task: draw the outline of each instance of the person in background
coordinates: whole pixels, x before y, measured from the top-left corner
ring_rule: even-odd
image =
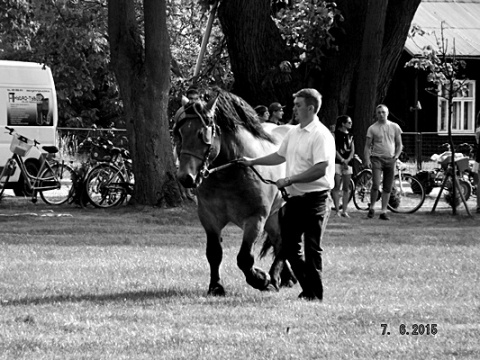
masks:
[[[198,89],[195,87],[191,87],[186,90],[186,95],[182,96],[182,106],[178,109],[173,118],[175,123],[184,118],[185,116],[185,106],[194,102],[198,102],[202,100],[200,100],[200,95]]]
[[[283,124],[283,120],[282,120],[284,112],[283,108],[286,107],[281,105],[281,104],[277,102],[273,102],[269,107],[268,110],[270,115],[268,121],[277,125],[279,125]]]
[[[354,156],[355,152],[353,136],[350,132],[352,125],[352,121],[350,117],[346,115],[342,115],[337,118],[336,123],[335,132],[334,132],[336,148],[335,171],[335,186],[332,192],[332,196],[337,216],[340,216],[348,218],[350,217],[347,211],[350,191],[350,180],[353,172],[352,168],[349,164]],[[341,186],[343,190],[342,210],[340,213],[340,190]]]
[[[403,146],[401,137],[402,131],[398,124],[388,120],[389,112],[387,106],[381,104],[376,107],[375,114],[377,121],[370,126],[367,130],[364,154],[365,162],[365,166],[372,168],[372,185],[370,202],[370,206],[367,217],[372,219],[375,213],[374,206],[377,198],[383,172],[383,179],[381,201],[381,212],[379,218],[382,220],[390,220],[387,212],[387,208],[393,184],[396,162],[402,151]]]
[[[295,116],[299,123],[288,132],[282,142],[278,151],[262,157],[253,159],[246,158],[242,159],[244,166],[260,165],[271,166],[286,163],[286,178],[276,180],[276,184],[279,189],[287,188],[290,196],[281,211],[280,224],[282,239],[282,256],[290,262],[293,271],[303,290],[299,297],[308,300],[323,300],[322,267],[322,253],[321,242],[329,217],[331,203],[329,193],[334,184],[335,164],[335,142],[332,134],[320,121],[317,115],[322,103],[321,95],[317,90],[308,88],[301,90],[294,94],[294,108]]]
[[[269,112],[267,107],[263,105],[259,105],[254,108],[261,122],[263,123],[268,121],[270,113]]]

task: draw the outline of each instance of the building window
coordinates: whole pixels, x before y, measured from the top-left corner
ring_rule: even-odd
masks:
[[[467,80],[465,83],[466,90],[463,94],[458,92],[453,99],[452,118],[452,133],[458,134],[473,133],[475,128],[475,80]],[[438,104],[439,108],[438,115],[437,128],[439,133],[448,133],[448,101],[442,97],[438,97]]]

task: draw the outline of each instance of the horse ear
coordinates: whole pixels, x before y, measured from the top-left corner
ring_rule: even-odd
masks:
[[[213,117],[215,110],[218,98],[220,94],[218,91],[217,94],[210,99],[206,105],[205,108],[206,113],[208,117]]]

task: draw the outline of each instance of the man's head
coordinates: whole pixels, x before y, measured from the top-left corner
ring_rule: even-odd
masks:
[[[320,93],[316,90],[311,88],[307,88],[301,90],[294,94],[294,110],[296,118],[301,122],[311,118],[319,112],[322,102],[322,97]]]
[[[283,106],[279,103],[277,102],[273,102],[275,103],[270,104],[269,109],[270,117],[275,119],[277,120],[281,120],[283,117],[284,112],[283,108],[286,106]]]
[[[382,104],[378,104],[380,105],[377,105],[375,110],[375,114],[377,121],[385,121],[388,119],[389,111],[386,105]]]
[[[191,102],[195,102],[199,100],[200,96],[200,95],[197,89],[192,87],[193,88],[189,88],[186,92],[186,96],[189,100]]]

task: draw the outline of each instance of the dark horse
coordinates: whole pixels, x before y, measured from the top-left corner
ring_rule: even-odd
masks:
[[[215,89],[216,93],[206,105],[199,103],[187,105],[184,113],[176,122],[174,133],[179,164],[177,176],[182,185],[187,188],[197,188],[198,214],[207,236],[206,254],[210,267],[209,295],[224,295],[225,291],[221,281],[219,270],[223,255],[221,231],[230,221],[243,229],[243,238],[240,250],[237,256],[237,264],[245,275],[248,284],[259,290],[278,290],[280,283],[280,274],[284,266],[284,261],[276,256],[269,273],[254,266],[253,244],[266,232],[269,243],[274,245],[274,252],[278,253],[281,240],[277,213],[282,203],[282,197],[276,186],[262,181],[273,180],[284,177],[285,170],[284,166],[259,167],[255,170],[236,163],[239,158],[264,156],[273,152],[278,148],[282,136],[280,128],[276,131],[267,132],[259,121],[253,108],[240,98],[226,91]]]

